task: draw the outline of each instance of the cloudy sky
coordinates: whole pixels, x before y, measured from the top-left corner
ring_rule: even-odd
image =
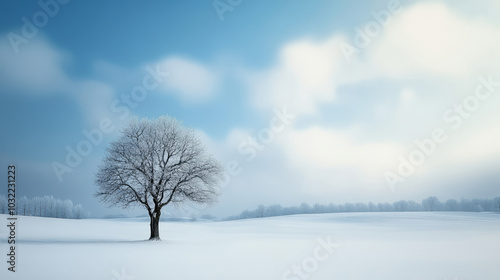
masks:
[[[224,216],[263,204],[297,205],[301,203],[387,202],[403,199],[419,200],[433,194],[441,198],[489,198],[500,195],[500,31],[500,6],[497,1],[286,1],[212,0],[194,1],[43,1],[2,1],[0,5],[0,93],[1,115],[0,160],[3,167],[15,162],[18,170],[18,195],[34,196],[49,195],[83,204],[95,216],[123,212],[119,209],[108,209],[93,198],[95,172],[109,142],[117,137],[121,128],[133,116],[152,118],[169,115],[182,120],[184,124],[197,130],[210,150],[225,164],[227,172],[219,205],[198,211]]]

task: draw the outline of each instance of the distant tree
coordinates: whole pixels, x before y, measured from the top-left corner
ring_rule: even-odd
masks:
[[[256,217],[265,217],[266,215],[266,208],[263,204],[259,204],[256,210]]]
[[[267,207],[266,212],[266,216],[277,216],[282,215],[282,206],[278,204],[274,204]]]
[[[471,200],[462,198],[460,202],[460,204],[462,208],[463,211],[474,211],[474,207],[473,206]]]
[[[44,196],[43,198],[44,204],[43,202],[44,208],[44,212],[43,216],[46,217],[52,217],[59,218],[58,213],[58,200],[56,199],[52,196]]]
[[[85,216],[82,205],[80,204],[78,204],[74,206],[73,211],[73,218],[78,219],[83,219]]]
[[[394,211],[394,208],[392,204],[386,203],[378,203],[377,206],[378,207],[380,212],[390,212]]]
[[[473,198],[472,203],[477,206],[476,207],[477,211],[481,212],[482,211],[491,211],[492,209],[492,203],[490,203],[490,200],[484,199],[474,199]]]
[[[32,207],[32,211],[31,211],[33,216],[41,216],[40,211],[40,201],[39,197],[36,197],[32,199],[32,204],[31,202]]]
[[[296,206],[290,206],[292,207],[287,207],[282,209],[283,216],[284,215],[290,215],[299,214],[300,212],[299,208]]]
[[[370,212],[372,212],[377,211],[377,207],[374,203],[370,202],[368,204],[368,208]]]
[[[310,213],[311,209],[311,208],[308,203],[303,202],[299,207],[301,213],[303,214]]]
[[[364,203],[363,203],[360,202],[355,204],[355,208],[357,212],[365,212],[369,211],[368,206]]]
[[[328,208],[328,212],[331,213],[335,213],[339,211],[337,206],[333,203],[329,203]]]
[[[412,200],[409,200],[408,203],[408,211],[421,211],[422,209],[422,208],[421,204],[418,203]]]
[[[18,214],[21,215],[27,216],[30,215],[30,207],[29,203],[30,203],[26,196],[24,196],[19,200],[18,204],[17,209],[18,207]]]
[[[53,217],[60,218],[64,218],[65,206],[62,201],[58,199],[54,199],[53,202],[54,205],[53,210]]]
[[[96,175],[96,184],[98,188],[96,195],[101,201],[111,205],[118,205],[125,208],[134,205],[144,207],[148,212],[150,219],[150,240],[160,240],[159,225],[162,208],[170,203],[179,204],[189,201],[204,204],[210,204],[216,201],[218,195],[217,186],[223,178],[223,168],[221,164],[206,152],[205,148],[193,130],[183,127],[179,121],[170,117],[161,117],[155,120],[134,120],[123,130],[120,138],[110,144],[105,158]]]
[[[28,199],[25,195],[17,200],[16,211],[16,215],[62,218],[74,218],[73,210],[76,214],[75,218],[85,218],[88,213],[84,211],[82,206],[80,205],[73,206],[73,202],[70,200],[64,200],[57,199],[52,196],[35,197]],[[0,215],[4,210],[7,214],[7,199],[0,195]],[[5,203],[5,208],[2,207]]]
[[[481,204],[480,200],[476,199],[472,199],[471,201],[472,211],[476,212],[480,212],[483,211],[483,208]]]
[[[344,206],[344,211],[347,212],[356,212],[356,208],[354,204],[352,203],[345,203]]]
[[[394,208],[392,204],[388,203],[384,203],[386,210],[386,211],[390,212],[394,211]]]
[[[253,218],[253,216],[250,211],[246,210],[244,210],[239,216],[240,220],[241,219]]]
[[[59,218],[63,218],[64,209],[64,205],[63,205],[61,200],[57,199],[53,199],[51,204],[53,205],[51,209],[52,213],[52,217]]]
[[[408,202],[404,200],[399,200],[401,201],[394,202],[393,205],[394,211],[396,211],[403,212],[408,210]]]
[[[320,213],[324,212],[324,206],[318,203],[314,203],[316,204],[313,204],[311,211],[313,213]]]
[[[70,200],[65,200],[61,203],[63,204],[62,210],[63,208],[62,216],[63,218],[67,218],[68,219],[73,218],[73,212],[74,206],[72,201]]]
[[[454,199],[449,199],[445,202],[446,210],[451,211],[459,211],[460,209],[460,205],[458,201]]]
[[[345,210],[345,208],[344,204],[338,204],[337,207],[339,213],[347,212]]]
[[[432,196],[425,199],[422,201],[422,205],[425,211],[437,211],[440,203],[437,197],[433,196]]]
[[[486,211],[497,211],[497,207],[495,202],[494,199],[483,199],[484,203],[484,207]]]
[[[255,217],[285,215],[315,213],[362,212],[370,211],[389,212],[396,211],[400,212],[405,211],[467,211],[471,212],[492,211],[500,211],[500,196],[493,199],[471,199],[473,200],[462,199],[459,201],[452,199],[447,200],[445,203],[441,203],[436,197],[428,197],[422,201],[422,205],[412,200],[407,201],[402,200],[392,203],[379,203],[376,205],[371,202],[367,204],[361,203],[348,203],[336,205],[331,203],[326,206],[316,203],[311,207],[306,203],[302,203],[300,206],[282,207],[278,204],[267,207],[261,204],[257,209],[250,211],[246,210],[242,212],[237,216],[232,216],[225,219],[229,220],[234,219],[257,218]]]
[[[45,217],[47,214],[47,204],[46,206],[47,201],[46,197],[42,197],[38,199],[38,203],[39,215],[41,217]]]
[[[378,203],[377,206],[379,212],[384,212],[384,205],[382,203]]]

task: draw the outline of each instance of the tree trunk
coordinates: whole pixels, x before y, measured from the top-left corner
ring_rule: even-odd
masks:
[[[158,212],[154,212],[150,214],[150,236],[149,240],[160,240],[159,229],[159,224],[161,212],[159,210]]]

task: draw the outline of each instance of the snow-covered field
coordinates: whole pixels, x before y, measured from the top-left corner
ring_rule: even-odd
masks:
[[[29,217],[18,217],[18,264],[16,273],[9,272],[5,260],[1,266],[0,279],[95,280],[101,279],[129,280],[176,279],[215,279],[219,280],[262,279],[406,279],[425,280],[500,279],[500,215],[492,213],[362,213],[303,215],[221,222],[161,223],[162,242],[143,241],[149,236],[147,220],[139,219],[96,220],[70,220]],[[7,260],[6,226],[1,225],[1,253]],[[1,224],[6,224],[7,215],[0,215]]]

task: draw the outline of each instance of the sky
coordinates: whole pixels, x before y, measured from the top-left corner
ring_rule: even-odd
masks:
[[[39,1],[1,1],[0,6],[0,161],[4,168],[14,163],[18,171],[18,196],[39,196],[48,195],[82,204],[94,216],[140,213],[139,208],[133,211],[105,207],[95,199],[94,177],[108,144],[119,136],[120,130],[133,117],[154,119],[164,115],[175,117],[197,131],[209,151],[224,164],[226,171],[218,204],[209,208],[191,205],[173,211],[198,214],[232,215],[261,204],[297,205],[301,203],[390,202],[402,199],[418,201],[432,195],[441,199],[490,198],[500,196],[500,52],[500,6],[497,1],[301,1],[297,0],[143,1],[114,1],[43,0]]]

